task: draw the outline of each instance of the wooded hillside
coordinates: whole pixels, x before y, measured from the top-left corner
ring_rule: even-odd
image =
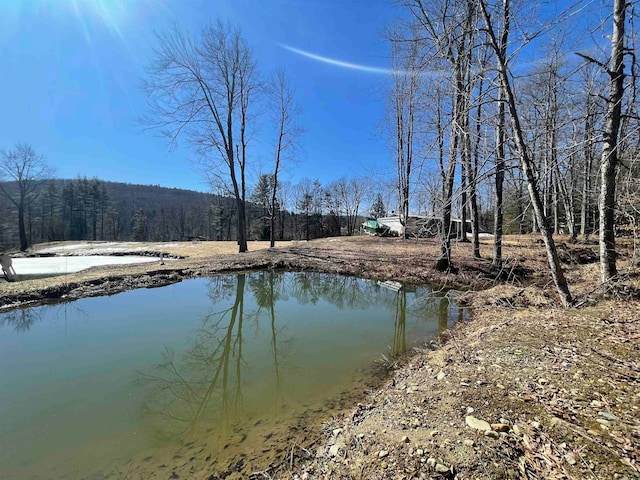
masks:
[[[29,244],[65,240],[158,241],[176,241],[197,238],[211,240],[235,240],[237,233],[237,210],[234,198],[200,192],[157,186],[128,184],[102,181],[98,179],[79,178],[71,180],[54,179],[41,181],[33,194],[27,198],[25,209],[25,226]],[[353,228],[346,228],[347,218],[334,211],[324,216],[322,207],[314,207],[310,204],[300,205],[296,214],[280,208],[276,211],[275,234],[277,240],[312,238],[353,232]],[[17,208],[6,197],[0,196],[0,247],[4,250],[19,246]],[[247,203],[249,240],[269,240],[269,216],[267,205],[263,205],[258,195],[254,195],[256,201]],[[10,195],[18,195],[18,186],[14,181],[1,184]],[[363,219],[356,214],[349,224],[356,225]]]
[[[26,210],[26,221],[27,233],[31,243],[59,240],[150,240],[157,241],[182,240],[194,237],[200,237],[217,240],[232,238],[235,231],[233,202],[226,197],[193,191],[153,186],[106,182],[96,179],[81,178],[73,180],[48,180],[41,183],[35,195],[28,199]],[[17,244],[17,213],[10,203],[3,197],[0,201],[1,222],[0,242],[5,249]],[[6,187],[9,192],[16,189],[16,184],[6,183]]]

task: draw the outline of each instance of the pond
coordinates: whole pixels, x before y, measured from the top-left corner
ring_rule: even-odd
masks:
[[[300,425],[309,412],[319,411],[350,391],[362,391],[371,380],[371,364],[384,355],[390,359],[462,318],[465,313],[445,296],[432,294],[427,287],[388,288],[373,281],[328,274],[265,271],[188,280],[163,288],[134,290],[109,297],[87,298],[67,304],[19,310],[0,315],[0,479],[113,478],[149,478],[158,472],[167,473],[161,478],[187,478],[233,463],[239,473],[251,467],[251,459],[261,456],[277,455],[294,425]]]

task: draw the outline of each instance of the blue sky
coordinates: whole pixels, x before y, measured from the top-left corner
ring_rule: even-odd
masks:
[[[395,170],[391,148],[383,129],[386,90],[390,79],[384,73],[335,65],[299,53],[303,52],[376,69],[389,68],[389,46],[382,36],[385,28],[406,13],[395,0],[0,0],[0,106],[0,148],[11,149],[18,141],[32,145],[54,167],[58,178],[94,177],[112,181],[149,184],[206,191],[208,187],[193,165],[194,154],[184,143],[170,153],[166,139],[142,127],[138,119],[147,113],[146,99],[141,87],[156,42],[155,33],[162,33],[177,21],[184,31],[197,32],[202,25],[221,19],[239,27],[254,52],[260,73],[266,78],[282,66],[295,86],[303,112],[300,122],[305,129],[297,162],[286,169],[282,179],[295,183],[306,177],[328,183],[343,176],[367,175],[377,183],[392,180]],[[609,15],[611,0],[541,1],[536,8],[539,22],[555,17],[566,7],[586,6],[577,23],[584,23],[589,14],[601,19]],[[250,182],[262,171],[269,171],[271,151],[265,118],[251,150]],[[583,27],[569,31],[589,53],[601,36]],[[532,44],[518,55],[521,69],[541,58],[540,43]]]
[[[183,29],[195,32],[201,25],[220,18],[240,27],[247,42],[252,46],[261,73],[266,76],[283,66],[295,86],[303,112],[301,123],[306,129],[297,163],[288,167],[285,178],[295,183],[305,176],[327,183],[340,177],[367,174],[375,170],[381,177],[394,171],[390,150],[382,129],[386,75],[322,63],[282,47],[283,45],[347,62],[383,68],[388,66],[388,46],[381,36],[385,26],[403,12],[390,0],[5,0],[0,3],[0,57],[4,61],[0,73],[0,148],[11,149],[16,142],[30,143],[56,170],[56,177],[96,176],[105,180],[203,190],[208,188],[190,163],[194,156],[186,145],[169,152],[166,139],[153,132],[144,131],[137,119],[146,113],[146,99],[140,86],[155,43],[154,32],[163,32],[176,20]],[[265,138],[253,145],[253,173],[268,168],[269,149]]]

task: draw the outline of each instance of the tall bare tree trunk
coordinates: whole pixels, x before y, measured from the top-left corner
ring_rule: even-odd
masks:
[[[470,124],[469,119],[471,110],[467,108],[464,121],[463,130],[463,163],[467,172],[468,197],[468,201],[470,209],[472,232],[472,253],[475,258],[481,258],[479,244],[479,218],[477,201],[476,174],[476,166],[472,165],[472,159],[473,155],[470,130]],[[463,216],[462,223],[462,229],[464,233],[462,239],[466,241],[466,229],[467,221],[466,216]]]
[[[486,8],[485,0],[479,0],[482,13],[486,26],[490,44],[497,58],[499,76],[507,97],[507,104],[509,109],[516,146],[527,182],[528,191],[534,208],[542,237],[544,242],[551,275],[563,305],[567,307],[573,305],[573,300],[557,254],[557,250],[549,226],[548,221],[544,214],[543,205],[537,185],[537,181],[533,169],[533,165],[525,141],[516,105],[515,97],[512,90],[508,73],[505,53],[499,44],[494,31],[493,26]],[[509,0],[504,0],[504,5],[508,6]],[[508,8],[504,11],[508,12]]]
[[[442,217],[441,246],[441,254],[436,263],[436,269],[440,271],[446,271],[451,270],[452,265],[451,256],[451,215],[455,173],[459,138],[456,125],[459,118],[457,114],[460,102],[460,95],[456,93],[456,98],[454,106],[454,121],[452,125],[452,131],[450,139],[449,157],[444,185],[443,212]]]
[[[467,221],[468,203],[468,191],[469,187],[468,176],[468,167],[465,149],[466,145],[466,138],[468,135],[468,131],[465,131],[463,125],[461,125],[462,142],[462,147],[461,151],[462,155],[461,166],[461,179],[460,183],[461,193],[461,213],[460,217],[461,223],[461,227],[458,233],[458,238],[460,242],[469,242],[465,226]]]
[[[604,284],[614,279],[617,275],[615,244],[615,206],[617,167],[619,162],[618,149],[618,137],[622,113],[622,102],[624,91],[624,52],[625,20],[627,4],[625,0],[614,0],[612,48],[609,68],[607,72],[610,78],[610,93],[607,102],[607,110],[605,120],[604,140],[601,161],[601,188],[599,200],[600,220],[599,231],[601,280]]]
[[[590,90],[587,94],[585,113],[584,140],[584,150],[583,148],[584,161],[582,195],[580,221],[581,225],[580,229],[580,233],[584,240],[587,240],[590,232],[588,223],[591,210],[591,199],[590,195],[591,189],[591,174],[593,163],[593,141],[595,132],[592,113],[593,107],[593,101]]]
[[[24,222],[25,210],[24,206],[25,204],[25,199],[21,197],[18,208],[18,224],[19,228],[20,250],[22,251],[26,251],[28,247],[28,240],[26,235],[25,220]]]
[[[279,189],[279,176],[283,162],[293,154],[289,151],[295,147],[298,136],[302,134],[302,128],[297,125],[296,119],[300,111],[294,99],[295,93],[283,69],[277,70],[269,84],[270,105],[272,112],[272,120],[277,126],[277,139],[274,154],[274,168],[272,178],[269,212],[270,220],[270,248],[275,246],[275,228],[277,197]],[[281,241],[283,236],[283,220],[281,220]],[[285,209],[282,203],[279,207],[280,213]]]
[[[440,271],[451,270],[453,266],[451,256],[451,215],[454,181],[457,157],[461,150],[465,155],[465,141],[461,136],[465,134],[465,122],[468,136],[469,98],[470,65],[473,52],[473,38],[474,2],[467,0],[464,21],[460,38],[455,45],[450,45],[445,56],[452,66],[455,73],[455,92],[452,119],[448,165],[445,183],[445,193],[442,218],[443,228],[441,243],[441,254],[436,263],[436,269]],[[470,156],[470,147],[466,153]],[[455,47],[456,55],[452,53]],[[462,228],[467,228],[463,223]]]
[[[409,206],[414,150],[414,135],[419,91],[420,73],[417,63],[418,57],[417,43],[414,38],[408,45],[408,53],[402,50],[406,45],[394,38],[392,42],[392,58],[395,70],[392,98],[395,121],[395,137],[399,218],[403,228],[403,237],[407,239],[407,231],[406,226],[409,213]],[[407,55],[404,59],[403,54]]]
[[[479,158],[479,149],[481,138],[482,104],[484,100],[484,83],[482,75],[479,80],[475,123],[476,131],[475,130],[476,138],[473,147],[473,167],[474,184],[477,185]],[[471,199],[472,223],[472,251],[474,258],[481,258],[479,235],[479,211],[477,201],[477,189],[474,189],[473,195]]]
[[[496,131],[496,151],[495,190],[494,233],[494,245],[492,266],[497,269],[502,267],[502,250],[504,214],[503,209],[503,190],[506,160],[505,150],[506,138],[506,119],[505,104],[507,96],[502,82],[499,87],[498,108],[498,121]],[[504,23],[499,46],[502,57],[506,59],[510,23],[509,0],[503,0],[503,14]]]

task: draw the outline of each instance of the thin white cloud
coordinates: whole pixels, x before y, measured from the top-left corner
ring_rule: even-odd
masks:
[[[388,75],[401,72],[389,68],[375,67],[353,63],[322,56],[293,47],[287,45],[281,44],[284,49],[308,58],[324,63],[344,68],[371,73]]]

